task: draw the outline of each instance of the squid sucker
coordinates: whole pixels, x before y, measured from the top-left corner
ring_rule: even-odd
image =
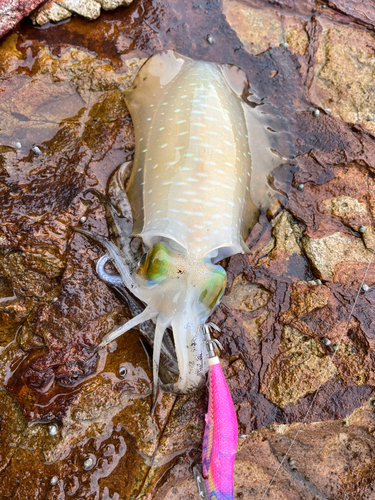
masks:
[[[250,106],[244,97],[249,87],[245,73],[236,66],[193,60],[168,49],[150,57],[140,69],[131,88],[125,92],[125,99],[134,124],[136,148],[131,174],[125,190],[134,222],[131,236],[141,239],[145,253],[138,263],[133,262],[129,251],[120,250],[113,242],[101,239],[121,277],[122,284],[146,306],[139,314],[107,335],[100,345],[105,345],[132,328],[149,320],[155,323],[153,365],[154,388],[157,389],[160,354],[163,348],[176,353],[179,379],[163,386],[164,390],[180,393],[189,393],[197,390],[204,384],[208,368],[203,329],[209,317],[220,301],[226,285],[226,271],[217,263],[222,259],[248,251],[245,241],[258,218],[260,208],[267,208],[274,193],[268,181],[272,170],[282,162],[271,145],[276,132],[269,127],[269,119],[261,104]],[[173,332],[174,347],[167,349],[165,331],[170,326]],[[102,266],[98,275],[107,279]]]

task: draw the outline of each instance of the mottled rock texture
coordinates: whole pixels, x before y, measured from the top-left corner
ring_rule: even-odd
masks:
[[[340,421],[322,422],[315,424],[295,424],[288,426],[269,426],[240,439],[235,466],[235,482],[237,486],[234,498],[258,500],[265,498],[273,500],[300,500],[357,499],[372,500],[375,496],[375,484],[372,471],[375,463],[374,448],[375,414],[372,406],[360,407],[350,418]],[[180,482],[177,478],[163,486],[154,498],[160,500],[197,499],[196,488],[192,477]],[[274,472],[278,468],[283,457],[285,457],[279,472],[277,481],[273,481],[269,489]],[[289,453],[289,447],[297,434],[297,439]]]
[[[39,25],[43,25],[51,21],[58,22],[66,19],[70,17],[74,14],[78,14],[89,20],[93,20],[99,17],[101,10],[113,10],[120,6],[127,6],[131,4],[133,0],[46,0],[0,0],[0,38],[8,32],[19,22],[26,16],[30,16],[34,24]]]
[[[374,232],[375,202],[375,142],[373,88],[373,7],[371,2],[303,2],[296,0],[232,2],[136,0],[129,7],[103,13],[90,21],[76,15],[64,23],[35,28],[27,19],[0,41],[0,384],[0,498],[149,500],[198,498],[192,478],[192,465],[199,463],[207,398],[205,390],[186,398],[160,392],[151,416],[151,351],[135,329],[100,352],[92,349],[112,327],[130,316],[124,301],[98,279],[94,265],[103,252],[100,245],[71,230],[76,225],[108,237],[104,207],[89,188],[104,194],[116,167],[133,157],[134,145],[133,126],[122,95],[146,57],[163,48],[173,48],[190,57],[234,64],[243,68],[250,81],[252,99],[286,120],[296,159],[277,169],[270,181],[276,192],[270,210],[262,212],[247,242],[251,253],[224,261],[229,280],[224,299],[211,319],[221,328],[222,364],[237,412],[241,440],[236,463],[235,499],[261,498],[279,466],[267,499],[374,500],[375,294]],[[47,2],[36,14],[57,21],[70,14],[71,2]],[[92,2],[92,18],[102,8],[118,3]],[[55,424],[58,432],[50,434],[47,424]],[[93,461],[88,471],[83,467],[87,457]]]
[[[88,20],[93,20],[98,18],[102,9],[105,10],[113,10],[120,6],[127,6],[131,4],[133,0],[49,0],[45,3],[44,3],[30,16],[34,24],[39,25],[43,25],[50,21],[55,22],[64,20],[75,14],[81,15]]]
[[[22,19],[26,16],[30,14],[35,8],[45,0],[0,0],[0,38],[8,32]]]

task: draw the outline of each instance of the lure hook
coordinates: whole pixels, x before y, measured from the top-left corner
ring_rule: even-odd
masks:
[[[196,464],[193,468],[193,473],[197,488],[199,495],[199,497],[203,499],[204,500],[208,500],[207,491],[206,489],[204,480],[201,473],[200,466],[199,468]]]
[[[203,330],[204,336],[209,358],[211,358],[215,357],[215,353],[214,348],[216,347],[219,351],[223,351],[223,347],[221,343],[216,338],[212,339],[210,334],[212,330],[215,330],[219,332],[221,331],[219,327],[210,321],[209,323],[204,324],[202,328]]]

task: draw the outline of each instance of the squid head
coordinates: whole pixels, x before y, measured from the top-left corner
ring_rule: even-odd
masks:
[[[201,327],[206,321],[222,297],[226,283],[226,272],[221,266],[213,264],[210,260],[204,261],[190,258],[183,250],[175,251],[173,242],[161,241],[154,244],[148,252],[142,258],[134,278],[138,286],[138,295],[147,304],[147,308],[156,320],[153,366],[154,370],[154,384],[158,379],[158,371],[160,350],[164,332],[168,325],[172,327],[179,369],[179,378],[176,384],[171,384],[164,387],[167,391],[188,393],[198,389],[205,382],[206,365],[206,349],[204,345],[204,339]]]

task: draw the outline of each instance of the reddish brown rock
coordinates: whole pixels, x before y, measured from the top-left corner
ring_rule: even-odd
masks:
[[[323,422],[316,424],[281,426],[272,426],[239,439],[234,477],[235,498],[260,500],[264,498],[275,500],[327,500],[340,498],[354,500],[360,499],[371,500],[375,499],[375,484],[372,471],[375,463],[374,448],[375,442],[374,438],[375,420],[373,407],[367,406],[359,409],[343,421]],[[171,478],[160,490],[155,500],[164,500],[193,499],[197,498],[195,482],[191,476]],[[295,438],[293,449],[288,449]],[[274,478],[276,470],[279,474]]]
[[[375,24],[375,7],[372,1],[366,0],[355,0],[349,3],[344,0],[328,0],[328,5],[334,9],[351,18],[355,21],[365,26],[370,28],[374,28]]]
[[[30,14],[37,6],[41,4],[45,0],[0,0],[0,37],[4,36],[8,32],[22,19],[26,16]]]

